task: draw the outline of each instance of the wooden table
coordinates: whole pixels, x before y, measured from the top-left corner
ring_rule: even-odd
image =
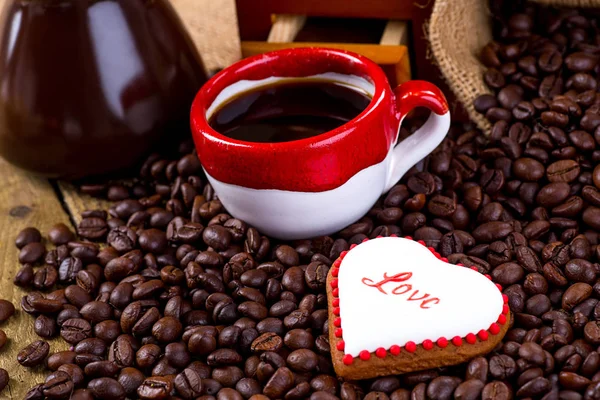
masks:
[[[11,379],[9,385],[0,395],[0,399],[22,399],[28,389],[36,383],[43,382],[45,374],[44,368],[30,369],[20,366],[15,359],[18,351],[27,344],[39,339],[33,330],[34,318],[20,309],[20,299],[27,292],[12,284],[14,276],[20,267],[17,259],[18,251],[14,244],[15,235],[22,229],[28,226],[36,226],[44,237],[52,225],[61,222],[73,227],[73,223],[79,223],[81,210],[89,209],[108,208],[108,202],[78,194],[72,185],[62,182],[51,182],[43,178],[33,176],[10,165],[0,158],[0,297],[12,301],[16,308],[16,314],[1,326],[10,340],[0,352],[0,366],[8,371]],[[59,337],[50,341],[51,353],[67,349],[69,345]]]
[[[70,226],[80,220],[80,212],[86,209],[107,208],[107,203],[77,194],[73,187],[67,183],[51,182],[16,169],[0,158],[0,297],[12,301],[17,310],[16,315],[0,326],[6,333],[10,340],[0,352],[0,367],[8,371],[11,379],[8,386],[0,395],[0,400],[9,399],[23,399],[27,390],[35,384],[43,381],[46,372],[41,368],[33,370],[22,367],[16,361],[17,352],[27,344],[38,339],[33,330],[34,318],[20,310],[20,299],[26,292],[13,285],[12,281],[20,266],[17,260],[18,250],[14,244],[15,235],[26,226],[36,226],[45,236],[50,227],[60,221]],[[240,59],[240,47],[236,19],[234,0],[170,0],[178,12],[200,51],[208,70],[222,68]],[[68,345],[62,339],[58,338],[50,341],[51,353],[67,349]],[[0,6],[4,5],[4,0],[0,0]]]

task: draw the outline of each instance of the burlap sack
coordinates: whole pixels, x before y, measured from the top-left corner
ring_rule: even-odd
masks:
[[[487,6],[489,0],[436,0],[433,9],[428,29],[428,33],[433,56],[442,73],[456,97],[463,105],[470,117],[484,133],[489,134],[491,125],[485,116],[476,112],[473,106],[473,100],[479,95],[491,92],[484,83],[483,76],[485,68],[479,61],[478,56],[480,51],[491,39],[490,15]],[[600,0],[531,0],[538,3],[566,7],[600,7]]]
[[[240,40],[238,32],[235,0],[170,0],[189,32],[196,45],[208,72],[227,67],[241,58],[241,51]]]

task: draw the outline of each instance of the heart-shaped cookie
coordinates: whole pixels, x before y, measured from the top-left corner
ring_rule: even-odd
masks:
[[[331,350],[336,374],[347,379],[362,379],[457,364],[492,350],[508,330],[509,312],[506,296],[501,294],[501,287],[493,283],[489,276],[459,265],[450,264],[431,248],[409,238],[389,237],[367,240],[345,252],[334,263],[328,277],[329,331]]]

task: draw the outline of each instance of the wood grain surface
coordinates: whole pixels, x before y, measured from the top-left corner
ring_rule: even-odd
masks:
[[[53,188],[45,179],[36,177],[12,167],[0,158],[0,297],[13,302],[16,308],[16,314],[6,322],[0,325],[0,329],[5,331],[9,339],[8,343],[0,352],[0,367],[9,371],[10,379],[9,386],[0,393],[0,399],[23,399],[27,390],[36,383],[43,382],[46,373],[40,368],[33,370],[20,366],[16,360],[17,353],[24,346],[39,339],[33,330],[34,318],[20,310],[20,299],[26,292],[12,284],[14,276],[20,267],[18,260],[18,250],[14,244],[15,235],[22,229],[28,226],[35,226],[45,235],[51,226],[59,222],[70,225],[69,217],[63,208]],[[55,339],[50,342],[52,352],[64,350],[69,346],[61,339]]]
[[[43,368],[30,369],[20,366],[15,359],[19,350],[28,344],[39,339],[33,330],[34,318],[20,310],[20,299],[26,292],[13,285],[12,281],[20,266],[18,262],[18,250],[14,244],[15,235],[26,226],[36,226],[45,236],[51,226],[59,222],[71,225],[69,213],[77,224],[80,219],[80,212],[86,209],[108,208],[108,202],[79,194],[71,184],[63,182],[58,183],[56,189],[45,179],[34,176],[13,167],[0,158],[0,297],[12,301],[17,310],[14,316],[0,326],[6,333],[9,339],[7,345],[0,350],[0,368],[6,369],[10,376],[9,384],[0,394],[0,400],[10,400],[23,399],[29,388],[43,381],[47,373]],[[240,58],[240,49],[234,0],[171,0],[191,35],[204,61],[207,70],[211,71],[225,67]],[[51,353],[67,349],[68,345],[62,339],[58,338],[50,341]],[[5,0],[0,0],[0,7],[4,6]]]
[[[58,185],[62,199],[63,204],[71,217],[72,222],[77,225],[81,220],[81,211],[90,210],[102,209],[107,210],[110,206],[110,202],[106,200],[100,199],[78,192],[75,186],[67,182],[60,181]]]

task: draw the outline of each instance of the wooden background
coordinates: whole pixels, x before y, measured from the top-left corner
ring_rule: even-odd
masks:
[[[88,196],[81,196],[68,183],[61,183],[55,188],[46,180],[16,169],[0,158],[0,297],[12,301],[17,310],[16,315],[0,326],[7,334],[9,341],[5,347],[0,350],[0,367],[7,370],[11,378],[9,384],[0,395],[0,399],[22,399],[29,388],[37,383],[43,382],[45,371],[41,368],[33,370],[22,367],[16,362],[16,355],[21,348],[38,339],[33,330],[34,318],[20,310],[20,301],[25,292],[13,285],[12,281],[20,266],[17,260],[18,251],[14,244],[15,235],[26,226],[36,226],[45,236],[51,226],[59,222],[70,224],[79,220],[80,212],[86,209],[106,208],[107,203],[93,199]],[[170,0],[176,8],[195,41],[206,66],[209,71],[224,67],[238,60],[240,56],[240,49],[234,2],[233,0]],[[51,353],[67,349],[67,343],[58,338],[50,341]],[[0,0],[0,7],[7,1],[13,0]]]

